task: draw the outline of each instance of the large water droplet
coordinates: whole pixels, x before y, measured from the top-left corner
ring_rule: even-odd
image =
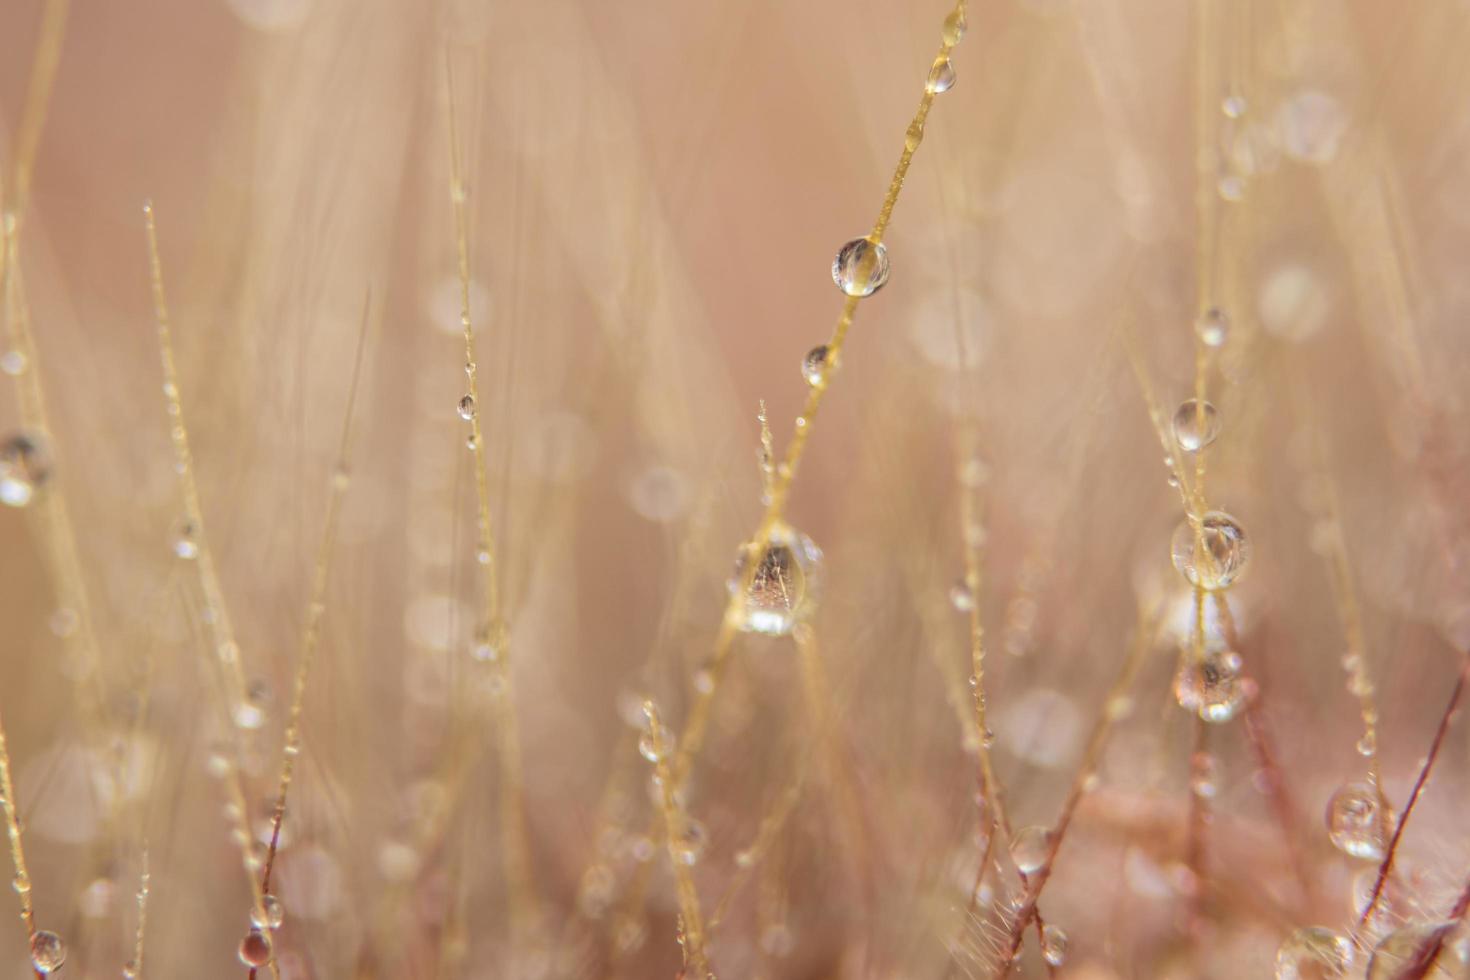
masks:
[[[1201,518],[1198,536],[1191,521],[1183,521],[1175,531],[1172,541],[1172,559],[1175,566],[1190,583],[1208,590],[1226,589],[1239,578],[1248,564],[1250,547],[1243,528],[1231,515],[1221,511],[1209,511]]]
[[[1365,781],[1344,783],[1330,798],[1326,811],[1326,821],[1330,839],[1338,849],[1352,856],[1372,860],[1380,860],[1385,854],[1391,819],[1383,810],[1381,796],[1373,785]]]
[[[1241,660],[1237,652],[1227,651],[1207,651],[1202,658],[1186,655],[1176,676],[1174,692],[1179,704],[1187,710],[1194,711],[1204,720],[1216,723],[1222,723],[1233,719],[1245,703],[1245,691],[1240,675]]]
[[[1218,435],[1220,424],[1218,412],[1210,402],[1200,402],[1192,398],[1183,402],[1176,411],[1172,420],[1173,437],[1180,448],[1186,452],[1195,453],[1213,443]]]
[[[814,610],[820,589],[822,553],[811,539],[782,522],[772,528],[768,543],[755,568],[738,613],[741,630],[785,636]],[[737,557],[736,569],[727,584],[732,595],[737,593],[748,574],[757,550],[754,542],[743,545]]]
[[[1010,851],[1013,862],[1022,873],[1031,874],[1041,869],[1047,860],[1051,842],[1051,832],[1045,827],[1033,825],[1018,830],[1012,837]]]
[[[0,502],[13,507],[23,507],[30,503],[36,492],[44,485],[50,474],[50,458],[43,439],[36,434],[16,433],[0,444]]]
[[[1069,938],[1065,931],[1056,925],[1049,924],[1044,927],[1041,938],[1041,952],[1046,963],[1053,967],[1059,967],[1065,965],[1069,943]]]
[[[49,974],[60,969],[66,960],[66,948],[62,939],[54,932],[42,930],[34,933],[30,943],[30,952],[32,964],[37,971],[43,974]]]
[[[250,920],[255,929],[279,929],[284,921],[285,913],[284,906],[277,896],[267,894],[263,896],[261,909],[253,906],[250,910]]]
[[[951,61],[946,55],[941,55],[935,59],[927,79],[926,86],[928,91],[935,94],[946,92],[952,87],[956,80],[956,74]]]
[[[864,237],[847,242],[839,251],[832,264],[832,277],[837,286],[850,296],[865,297],[874,293],[886,283],[890,269],[886,248],[881,242],[875,244]]]
[[[1354,946],[1346,936],[1324,927],[1306,927],[1295,930],[1279,948],[1276,959],[1275,980],[1312,980],[1316,978],[1334,978],[1342,976],[1351,967],[1354,957]]]

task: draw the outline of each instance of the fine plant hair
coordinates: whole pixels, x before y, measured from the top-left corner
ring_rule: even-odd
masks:
[[[1470,21],[1455,5],[1342,9],[1324,0],[877,5],[629,6],[252,0],[117,8],[23,0],[1,10],[0,251],[0,800],[17,915],[0,923],[0,964],[33,977],[466,980],[1129,978],[1412,980],[1470,975],[1470,843],[1459,806],[1470,785],[1462,707],[1470,677],[1470,439],[1465,436],[1469,122],[1459,55]]]

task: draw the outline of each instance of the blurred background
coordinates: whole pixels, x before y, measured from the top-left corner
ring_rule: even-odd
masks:
[[[117,977],[134,954],[145,851],[149,884],[143,977],[244,975],[236,949],[250,927],[250,849],[266,842],[355,352],[366,337],[353,453],[272,888],[285,908],[274,965],[285,978],[674,977],[681,967],[675,881],[638,744],[647,696],[676,734],[706,692],[732,565],[762,515],[759,404],[782,453],[809,391],[801,361],[829,336],[843,302],[827,271],[837,248],[871,228],[950,9],[941,3],[396,3],[385,0],[158,0],[71,6],[8,281],[6,352],[14,353],[21,286],[34,349],[0,363],[0,440],[38,429],[26,392],[44,388],[46,478],[27,507],[0,507],[0,699],[38,924],[66,939],[65,977]],[[1470,246],[1464,4],[974,1],[887,235],[891,281],[861,306],[795,481],[786,518],[821,549],[802,640],[742,633],[713,693],[710,731],[682,795],[712,969],[721,977],[987,977],[1005,960],[1007,903],[1022,891],[991,801],[977,807],[979,757],[991,759],[1013,828],[1054,824],[1099,718],[1113,723],[1040,903],[1067,948],[1049,964],[1028,934],[1020,972],[1083,978],[1268,976],[1295,928],[1352,929],[1379,864],[1333,847],[1324,815],[1333,792],[1382,768],[1382,803],[1403,806],[1470,643],[1463,255]],[[1252,554],[1239,587],[1209,596],[1205,631],[1240,653],[1250,709],[1202,728],[1172,690],[1197,600],[1169,559],[1183,507],[1158,432],[1200,380],[1219,415],[1206,496],[1243,526]],[[1469,866],[1465,729],[1451,728],[1355,967],[1382,934],[1449,915]],[[231,702],[172,454],[141,207],[153,200],[194,474],[249,703]],[[480,419],[508,655],[477,660],[476,460],[456,406],[467,391],[451,185],[450,90],[463,169]],[[38,40],[52,3],[0,4],[0,137],[9,207]],[[979,733],[970,695],[972,602],[984,627],[989,736]],[[29,975],[25,927],[0,919],[0,975]],[[1196,317],[1217,305],[1229,320],[1222,347],[1197,340]],[[1357,751],[1371,701],[1377,744]],[[1125,700],[1108,697],[1133,652]]]

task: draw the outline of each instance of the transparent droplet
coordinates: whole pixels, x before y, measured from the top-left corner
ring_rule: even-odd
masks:
[[[27,362],[25,355],[17,350],[10,350],[0,356],[0,370],[11,377],[18,376],[24,372]]]
[[[28,875],[24,874],[18,874],[13,878],[12,886],[17,893],[23,895],[29,893],[32,886]]]
[[[809,385],[816,386],[822,382],[825,378],[828,366],[828,346],[820,345],[811,349],[803,360],[802,369],[803,376]]]
[[[1192,398],[1181,403],[1172,419],[1173,436],[1178,446],[1186,452],[1195,453],[1207,447],[1216,440],[1220,427],[1220,420],[1216,408],[1208,401],[1201,403]]]
[[[1357,752],[1362,756],[1367,757],[1373,757],[1376,753],[1376,738],[1373,732],[1369,732],[1364,734],[1358,741],[1355,746]]]
[[[1185,656],[1175,679],[1174,693],[1181,707],[1194,712],[1203,720],[1216,723],[1223,723],[1234,718],[1245,704],[1245,687],[1240,677],[1241,659],[1235,651],[1207,651],[1201,659],[1190,655]]]
[[[276,896],[268,894],[262,897],[262,909],[252,906],[250,910],[250,920],[255,929],[279,929],[283,923],[285,914],[284,906]]]
[[[1277,951],[1275,974],[1276,980],[1313,980],[1317,978],[1334,978],[1343,976],[1352,965],[1354,957],[1354,945],[1347,937],[1328,928],[1315,926],[1296,929],[1282,944]]]
[[[810,538],[781,522],[772,527],[767,546],[755,568],[738,613],[738,625],[743,631],[779,635],[789,634],[796,624],[809,616],[815,607],[820,590],[822,553]],[[756,552],[755,543],[746,543],[739,552],[734,573],[726,585],[733,596],[738,592],[750,571],[750,564]]]
[[[1223,98],[1221,104],[1221,111],[1228,119],[1237,119],[1245,114],[1247,107],[1247,102],[1244,96],[1233,93]]]
[[[1193,794],[1206,800],[1215,797],[1218,792],[1219,766],[1215,756],[1207,752],[1195,752],[1191,759],[1190,787]]]
[[[1384,856],[1392,818],[1383,810],[1381,796],[1373,785],[1365,781],[1355,781],[1344,784],[1330,798],[1326,811],[1326,821],[1330,839],[1338,849],[1351,856],[1378,861]]]
[[[1233,174],[1228,174],[1219,178],[1217,185],[1217,190],[1222,200],[1231,203],[1237,203],[1244,198],[1246,190],[1246,182],[1243,177]]]
[[[472,420],[475,414],[476,404],[472,394],[467,394],[462,397],[458,404],[458,412],[461,418],[466,421]]]
[[[256,730],[263,726],[269,701],[269,691],[262,681],[252,684],[234,710],[234,719],[237,727],[246,730]]]
[[[242,963],[253,968],[265,967],[271,961],[271,946],[261,930],[251,930],[241,941],[238,948],[238,956]]]
[[[956,74],[951,61],[946,55],[941,55],[935,59],[927,79],[926,86],[929,92],[936,94],[948,91],[956,81]]]
[[[953,585],[949,592],[949,599],[951,604],[956,611],[964,613],[972,611],[975,607],[975,597],[973,592],[966,581],[960,580]]]
[[[35,970],[43,974],[49,974],[58,970],[63,966],[66,958],[66,949],[63,940],[54,932],[42,930],[35,932],[30,943],[31,962]]]
[[[1044,927],[1041,938],[1041,951],[1046,963],[1053,967],[1059,967],[1064,965],[1066,961],[1069,942],[1069,938],[1064,930],[1057,926],[1049,924]]]
[[[1216,348],[1222,347],[1227,338],[1229,330],[1229,320],[1225,313],[1217,308],[1210,308],[1201,313],[1195,323],[1196,333],[1201,342],[1207,347]]]
[[[197,526],[186,518],[175,523],[172,532],[172,548],[175,555],[179,558],[185,560],[192,560],[198,557],[200,548],[198,530]]]
[[[23,433],[16,433],[0,444],[0,502],[13,507],[23,507],[30,503],[36,492],[44,485],[50,474],[50,459],[43,441],[39,436]]]
[[[652,763],[656,763],[664,759],[665,749],[664,741],[650,732],[645,732],[639,739],[639,751],[645,760]]]
[[[1382,939],[1374,949],[1367,968],[1366,980],[1405,980],[1410,977],[1426,980],[1459,980],[1467,975],[1467,970],[1445,941],[1456,924],[1441,922],[1420,922],[1406,925],[1394,931]]]
[[[487,663],[495,663],[500,661],[508,645],[508,628],[502,620],[495,620],[477,628],[470,653],[473,659]]]
[[[1047,860],[1051,842],[1051,832],[1045,827],[1033,825],[1020,829],[1013,835],[1010,847],[1011,857],[1016,866],[1022,873],[1029,874],[1040,870]]]
[[[1250,553],[1250,545],[1240,524],[1230,515],[1221,511],[1209,511],[1201,518],[1197,535],[1191,520],[1181,521],[1172,538],[1172,559],[1175,566],[1190,584],[1214,591],[1227,588],[1239,579],[1248,564]]]
[[[865,297],[874,293],[886,283],[891,270],[886,248],[881,242],[876,244],[865,238],[858,238],[848,242],[839,250],[832,264],[832,277],[837,286],[850,296]]]
[[[963,38],[967,29],[966,16],[962,10],[955,9],[947,16],[943,24],[942,33],[943,40],[946,45],[953,46],[958,44]]]
[[[692,866],[698,862],[705,852],[708,842],[707,830],[699,820],[688,819],[679,837],[675,840],[673,849],[676,858],[683,864]]]
[[[138,961],[129,959],[124,965],[122,969],[122,975],[125,980],[133,980],[138,977],[139,971]]]

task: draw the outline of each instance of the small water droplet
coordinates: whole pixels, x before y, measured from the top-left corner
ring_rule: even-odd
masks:
[[[461,418],[466,421],[470,421],[475,417],[476,405],[474,397],[470,394],[465,394],[458,404],[458,413]]]
[[[808,384],[815,387],[825,380],[828,367],[828,347],[824,345],[818,345],[810,350],[805,357],[802,366],[802,374]]]
[[[646,732],[639,738],[639,751],[645,760],[652,763],[657,763],[664,758],[665,750],[663,739],[650,732]]]
[[[1358,753],[1362,756],[1367,757],[1373,757],[1376,753],[1376,738],[1374,734],[1370,732],[1363,735],[1358,741],[1355,746]]]
[[[1233,93],[1222,98],[1221,109],[1222,113],[1229,119],[1237,119],[1243,116],[1247,109],[1247,100],[1240,94]]]
[[[703,855],[707,847],[708,837],[706,829],[700,821],[687,818],[683,830],[674,842],[673,850],[675,856],[681,863],[691,866],[697,863]]]
[[[1343,976],[1351,967],[1354,959],[1354,946],[1346,936],[1324,927],[1304,927],[1296,930],[1282,943],[1277,952],[1275,972],[1275,980],[1306,980],[1310,978]]]
[[[134,980],[138,977],[139,971],[139,967],[136,960],[129,960],[124,965],[122,969],[122,975],[125,980]]]
[[[1190,789],[1193,794],[1201,798],[1208,799],[1214,798],[1218,791],[1218,762],[1213,754],[1206,752],[1195,752],[1191,759]]]
[[[14,878],[12,884],[15,891],[19,894],[23,895],[29,893],[32,887],[28,875],[22,874],[17,874]]]
[[[890,272],[890,264],[886,248],[881,242],[876,244],[864,237],[849,241],[841,248],[833,260],[832,275],[835,284],[849,296],[864,297],[871,295],[886,283]]]
[[[508,628],[502,620],[498,619],[478,627],[470,650],[471,658],[486,663],[496,663],[501,659],[508,645]]]
[[[24,372],[27,365],[27,360],[24,354],[17,350],[10,350],[0,356],[0,370],[11,377],[18,376]]]
[[[1205,346],[1212,348],[1219,348],[1225,343],[1229,332],[1229,320],[1225,313],[1218,308],[1210,308],[1201,313],[1195,322],[1196,335]]]
[[[284,922],[285,912],[283,904],[277,896],[266,894],[262,899],[261,907],[257,908],[253,906],[250,910],[250,920],[255,929],[279,929]]]
[[[934,61],[927,79],[926,87],[930,93],[939,94],[947,91],[952,88],[956,80],[956,73],[950,60],[947,55],[940,55]]]
[[[1384,856],[1393,818],[1383,810],[1381,796],[1373,785],[1364,780],[1345,783],[1330,798],[1326,811],[1326,823],[1331,841],[1338,849],[1351,856],[1378,861]]]
[[[956,611],[964,613],[972,611],[975,607],[975,597],[973,592],[966,581],[960,580],[953,585],[949,592],[949,599],[951,604]]]
[[[1053,967],[1059,967],[1064,965],[1066,961],[1069,942],[1069,938],[1065,931],[1056,925],[1048,924],[1043,929],[1041,940],[1041,951],[1046,963]]]
[[[1217,185],[1217,191],[1222,200],[1231,203],[1237,203],[1244,199],[1246,188],[1246,182],[1243,177],[1233,174],[1228,174],[1219,178]]]
[[[66,958],[66,948],[62,939],[54,932],[42,930],[34,933],[30,943],[30,954],[33,967],[42,974],[49,974],[58,970],[63,966]]]
[[[1198,535],[1191,520],[1182,521],[1174,533],[1171,544],[1172,559],[1175,566],[1190,584],[1212,591],[1227,588],[1239,579],[1250,561],[1250,546],[1242,527],[1230,514],[1220,511],[1209,511],[1200,519]]]
[[[1174,440],[1184,452],[1195,453],[1209,446],[1217,438],[1220,428],[1219,413],[1209,401],[1200,402],[1192,398],[1182,402],[1173,416],[1172,425]]]
[[[1233,651],[1207,651],[1201,659],[1186,654],[1175,679],[1174,694],[1181,707],[1194,712],[1203,720],[1216,723],[1222,723],[1233,719],[1245,704],[1245,686],[1240,676],[1241,658]]]
[[[1016,866],[1022,873],[1031,874],[1041,869],[1047,861],[1051,843],[1051,832],[1045,827],[1033,825],[1019,830],[1013,835],[1010,846],[1011,857]]]
[[[755,570],[738,613],[738,624],[743,631],[785,636],[814,610],[820,589],[822,553],[811,539],[782,522],[772,528],[767,546]],[[735,571],[726,584],[732,596],[739,590],[749,571],[749,564],[756,551],[754,543],[746,543],[738,553]]]
[[[258,968],[266,966],[272,958],[270,944],[261,930],[256,929],[249,932],[241,941],[238,948],[238,956],[242,963],[253,968]]]
[[[237,727],[246,730],[257,730],[264,724],[269,697],[269,691],[262,682],[256,682],[246,691],[242,700],[236,704],[234,711],[234,720]]]
[[[192,560],[198,557],[200,549],[198,529],[194,523],[186,518],[181,518],[174,526],[172,532],[172,548],[176,557],[185,560]]]
[[[29,504],[37,491],[45,484],[50,474],[50,458],[44,442],[38,435],[17,432],[0,444],[0,502],[13,507],[23,507]]]

